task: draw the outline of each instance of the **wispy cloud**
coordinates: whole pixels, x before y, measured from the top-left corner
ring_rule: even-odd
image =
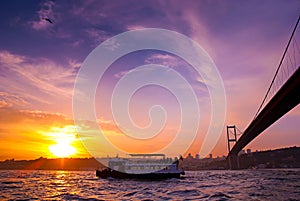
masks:
[[[173,68],[182,66],[187,65],[182,60],[175,56],[168,54],[152,54],[150,57],[146,58],[145,63],[154,64],[158,64]]]
[[[121,71],[113,75],[115,76],[113,77],[120,78],[127,74],[130,70],[124,70],[126,71]]]
[[[94,41],[93,46],[97,46],[102,42],[111,37],[112,37],[112,35],[106,31],[99,29],[93,28],[89,28],[85,30],[85,31],[90,38]]]
[[[14,94],[9,93],[5,92],[0,92],[0,107],[2,107],[21,106],[21,107],[29,104],[25,99],[21,97]]]
[[[41,6],[41,8],[37,13],[39,19],[38,19],[34,21],[30,21],[29,23],[33,29],[40,31],[44,30],[53,25],[51,24],[43,18],[48,18],[55,21],[56,20],[55,15],[53,9],[53,8],[55,5],[56,4],[52,1],[45,1]]]
[[[11,54],[10,52],[6,51],[1,51],[0,54],[0,61],[2,64],[11,65],[19,64],[25,61],[25,57],[24,56]]]
[[[145,63],[154,64],[158,64],[163,65],[167,67],[172,68],[185,77],[186,77],[186,79],[190,81],[193,86],[194,89],[199,91],[203,93],[203,92],[207,90],[205,86],[205,83],[202,78],[196,70],[183,60],[176,56],[169,54],[160,54],[156,53],[158,54],[153,54],[146,58]]]
[[[82,146],[80,140],[76,136],[76,132],[74,128],[73,121],[63,114],[46,112],[34,110],[20,110],[13,107],[10,107],[0,107],[0,144],[5,146],[0,146],[0,160],[6,159],[12,156],[19,159],[30,159],[37,158],[41,156],[46,157],[53,157],[49,150],[49,146],[55,144],[57,139],[62,139],[70,137],[72,135],[74,138],[74,145],[76,146],[77,152],[76,157],[88,157],[89,155]]]
[[[74,80],[79,67],[80,67],[80,63],[74,60],[69,60],[69,64],[65,66],[56,63],[48,59],[42,58],[35,58],[35,59],[21,55],[14,54],[7,51],[0,51],[0,68],[4,74],[0,77],[2,77],[0,81],[1,85],[0,90],[6,92],[12,92],[20,97],[32,99],[34,97],[41,102],[43,102],[40,94],[44,94],[44,102],[48,102],[47,96],[57,97],[58,96],[62,97],[71,98]]]
[[[141,25],[129,25],[128,27],[127,25],[127,30],[131,31],[134,30],[144,29],[148,27],[146,27]]]

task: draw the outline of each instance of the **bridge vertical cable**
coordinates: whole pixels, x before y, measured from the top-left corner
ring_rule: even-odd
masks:
[[[293,74],[300,65],[300,60],[299,62],[300,55],[300,51],[299,42],[297,42],[297,37],[299,40],[299,32],[297,33],[296,31],[300,20],[300,16],[299,16],[295,26],[292,33],[279,64],[274,75],[270,85],[264,97],[262,102],[259,107],[253,119],[254,120],[258,115],[268,99],[269,99],[275,94],[289,77],[289,76]],[[283,64],[285,63],[286,65]]]
[[[299,91],[300,89],[300,45],[299,41],[300,37],[300,31],[296,31],[300,20],[300,16],[299,16],[290,38],[277,68],[275,74],[264,98],[254,118],[246,129],[242,133],[239,139],[234,141],[235,143],[231,150],[229,150],[228,156],[230,167],[233,160],[233,165],[237,163],[238,165],[238,161],[232,159],[237,158],[238,153],[250,142],[270,126],[284,115],[291,110],[300,103]],[[227,130],[227,135],[229,136],[232,133]],[[228,144],[232,141],[228,136]],[[234,127],[236,131],[236,127],[234,126]],[[233,132],[236,134],[238,132]]]

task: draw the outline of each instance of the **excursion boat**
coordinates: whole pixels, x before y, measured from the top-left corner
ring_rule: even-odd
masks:
[[[130,179],[149,179],[151,180],[156,179],[179,178],[183,175],[186,175],[182,167],[182,156],[179,160],[173,161],[175,162],[169,161],[172,159],[166,159],[164,154],[128,154],[133,158],[121,158],[117,157],[108,159],[108,167],[104,169],[100,170],[96,170],[96,176],[100,178],[106,178],[113,177],[111,178]],[[161,157],[163,158],[156,158]]]

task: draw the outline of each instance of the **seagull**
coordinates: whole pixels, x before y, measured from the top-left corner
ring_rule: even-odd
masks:
[[[49,22],[49,23],[53,24],[53,22],[48,18],[43,18],[41,19]]]

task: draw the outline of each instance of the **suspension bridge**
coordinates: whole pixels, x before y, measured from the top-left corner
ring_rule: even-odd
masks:
[[[239,169],[238,153],[248,144],[265,130],[300,103],[300,42],[296,40],[300,38],[300,31],[297,30],[300,20],[300,16],[299,16],[288,42],[270,85],[253,119],[245,130],[241,131],[235,126],[227,126],[228,152],[229,169]],[[232,143],[233,147],[231,148]]]

